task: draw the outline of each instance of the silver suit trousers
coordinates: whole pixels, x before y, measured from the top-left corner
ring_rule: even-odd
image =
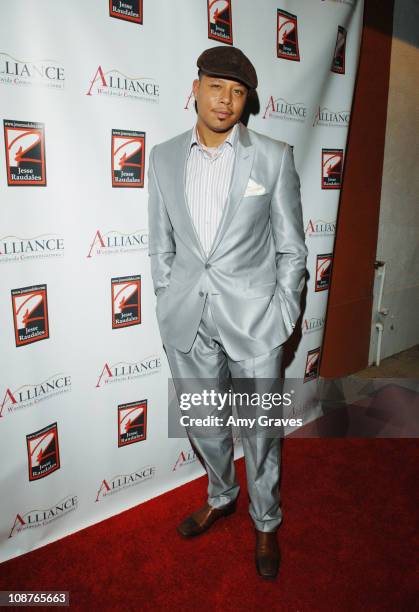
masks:
[[[234,392],[240,392],[240,380],[247,379],[246,391],[249,383],[256,392],[262,393],[263,389],[258,387],[267,379],[280,379],[283,354],[283,344],[266,353],[239,361],[233,361],[226,352],[211,309],[211,301],[217,299],[217,295],[207,294],[206,301],[196,337],[190,350],[186,353],[168,345],[164,346],[178,399],[183,390],[182,379],[188,380],[213,379],[216,392],[225,393],[232,386]],[[245,459],[247,482],[250,501],[249,512],[257,529],[261,531],[275,531],[282,521],[279,492],[281,437],[270,438],[241,432],[241,436]],[[219,428],[216,436],[195,436],[187,426],[186,431],[193,447],[202,460],[208,476],[208,503],[214,507],[221,507],[236,499],[240,490],[235,474],[233,437],[231,427],[224,426]],[[189,411],[189,416],[193,417],[193,406]],[[226,410],[231,411],[231,406],[227,406]]]

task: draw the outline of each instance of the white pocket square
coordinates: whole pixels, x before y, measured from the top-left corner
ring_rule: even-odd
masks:
[[[252,179],[250,177],[247,185],[246,190],[244,194],[244,197],[260,195],[266,194],[266,190],[264,186],[259,184]]]

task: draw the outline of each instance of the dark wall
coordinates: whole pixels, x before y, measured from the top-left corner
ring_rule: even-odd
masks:
[[[356,83],[344,166],[343,183],[339,208],[331,285],[326,316],[326,325],[320,365],[320,375],[324,377],[339,377],[347,375],[367,367],[370,341],[374,273],[379,217],[381,186],[385,138],[393,21],[393,0],[365,0],[364,20],[358,74]]]

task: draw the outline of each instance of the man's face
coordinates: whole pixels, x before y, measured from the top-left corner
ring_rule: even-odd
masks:
[[[199,119],[211,130],[215,132],[222,132],[227,131],[234,126],[240,118],[244,109],[248,92],[246,86],[239,82],[227,79],[205,75],[201,75],[201,80],[196,79],[193,83],[193,93],[196,100]]]

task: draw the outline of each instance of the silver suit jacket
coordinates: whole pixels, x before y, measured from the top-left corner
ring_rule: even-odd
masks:
[[[234,167],[229,193],[209,256],[204,252],[190,214],[185,192],[185,174],[192,129],[152,148],[149,159],[148,182],[149,252],[154,289],[156,296],[156,314],[163,343],[186,353],[190,350],[198,329],[207,293],[212,294],[211,306],[226,352],[235,361],[265,353],[286,341],[292,332],[301,310],[300,297],[304,286],[307,252],[304,237],[299,178],[295,168],[292,147],[287,143],[275,140],[250,130],[240,123]]]

